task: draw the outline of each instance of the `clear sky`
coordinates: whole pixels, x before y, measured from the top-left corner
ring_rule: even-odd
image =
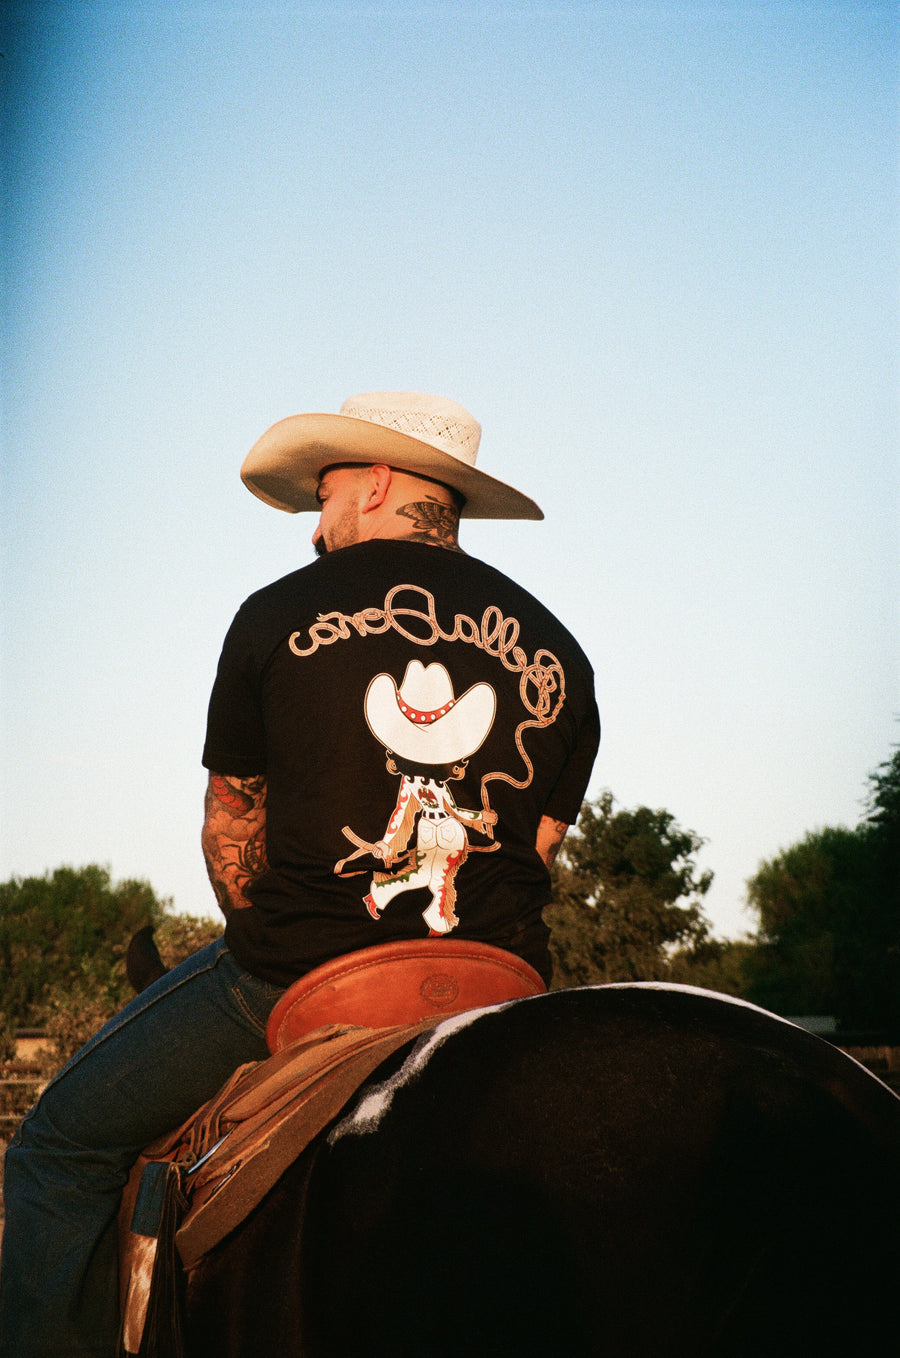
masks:
[[[814,828],[859,820],[867,777],[900,739],[900,474],[898,470],[898,5],[891,3],[307,3],[35,1],[7,5],[3,42],[6,253],[0,879],[95,861],[149,881],[182,912],[214,912],[199,846],[205,707],[224,631],[247,593],[309,560],[313,516],[285,516],[252,498],[237,477],[244,454],[268,425],[295,411],[336,410],[346,395],[373,389],[429,390],[458,399],[483,423],[481,466],[535,496],[545,524],[470,524],[461,543],[537,593],[576,632],[595,666],[604,737],[590,792],[610,787],[620,805],[662,807],[707,840],[699,861],[717,874],[707,909],[719,933],[736,937],[754,923],[743,909],[745,882],[761,862]]]

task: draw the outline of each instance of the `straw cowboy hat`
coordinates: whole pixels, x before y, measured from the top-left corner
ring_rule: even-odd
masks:
[[[380,742],[394,754],[418,764],[434,766],[456,763],[468,757],[480,747],[492,726],[496,709],[496,695],[489,683],[477,683],[458,699],[454,698],[452,682],[447,670],[439,663],[425,665],[416,659],[409,663],[399,690],[391,674],[381,673],[370,683],[365,700],[365,714],[369,727]]]
[[[481,431],[479,423],[460,405],[449,399],[418,393],[381,392],[361,394],[344,401],[339,414],[321,413],[299,414],[277,422],[257,441],[244,461],[240,476],[251,491],[266,503],[288,512],[319,511],[315,493],[321,472],[330,465],[383,463],[394,468],[433,479],[453,488],[465,496],[464,517],[542,520],[543,513],[532,499],[475,467]]]

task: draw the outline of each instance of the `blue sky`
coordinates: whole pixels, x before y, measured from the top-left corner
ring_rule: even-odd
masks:
[[[621,805],[662,807],[707,840],[700,862],[717,874],[707,908],[719,932],[736,936],[754,923],[742,909],[745,881],[763,860],[819,825],[857,822],[869,772],[889,756],[900,727],[900,474],[898,470],[898,7],[892,3],[539,4],[69,3],[10,4],[3,37],[5,229],[1,878],[94,861],[147,880],[185,912],[214,911],[199,846],[205,708],[225,627],[247,593],[309,560],[313,517],[282,515],[250,497],[237,478],[243,455],[269,423],[300,410],[336,410],[346,395],[375,388],[435,391],[461,401],[483,423],[481,465],[533,495],[546,511],[544,524],[469,524],[462,544],[537,592],[579,636],[595,667],[604,736],[590,792],[610,787]]]

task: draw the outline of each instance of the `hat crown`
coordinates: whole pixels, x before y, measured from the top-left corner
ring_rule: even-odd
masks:
[[[377,424],[414,438],[471,466],[475,466],[481,435],[481,426],[466,409],[451,399],[423,393],[391,392],[363,393],[345,400],[340,409],[340,415]]]
[[[398,691],[399,697],[413,708],[424,710],[435,710],[452,701],[454,697],[451,679],[445,667],[438,663],[429,664],[427,668],[418,661],[410,661]]]

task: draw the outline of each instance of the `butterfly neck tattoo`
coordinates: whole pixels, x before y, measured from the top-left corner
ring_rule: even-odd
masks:
[[[460,551],[457,540],[459,512],[454,506],[429,499],[405,504],[397,509],[396,513],[411,520],[413,527],[406,537],[410,540],[432,543],[453,550]]]

